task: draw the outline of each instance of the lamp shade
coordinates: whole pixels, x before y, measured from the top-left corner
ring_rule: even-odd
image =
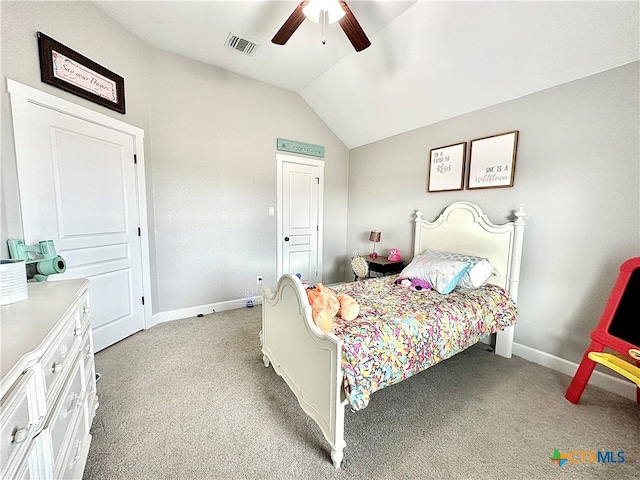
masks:
[[[376,230],[370,232],[369,241],[374,242],[380,242],[381,236],[381,232]]]
[[[328,22],[332,24],[341,19],[345,14],[345,13],[338,0],[310,0],[308,4],[302,10],[307,19],[315,23],[319,23],[321,12],[326,11],[328,15]]]

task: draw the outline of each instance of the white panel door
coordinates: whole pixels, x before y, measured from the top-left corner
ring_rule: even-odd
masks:
[[[282,270],[279,274],[286,273],[300,274],[302,280],[313,285],[322,281],[321,266],[321,205],[322,199],[321,190],[322,170],[320,165],[282,162],[282,200],[280,212],[281,230]]]
[[[67,261],[67,272],[50,276],[49,281],[73,278],[87,278],[91,280],[91,318],[95,349],[100,350],[144,328],[142,266],[138,227],[136,176],[134,160],[134,136],[30,102],[25,109],[14,113],[18,174],[25,244],[35,245],[41,240],[53,239],[57,252]]]

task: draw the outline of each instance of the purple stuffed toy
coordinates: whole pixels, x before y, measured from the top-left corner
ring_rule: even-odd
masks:
[[[432,288],[429,282],[422,280],[418,278],[398,278],[394,283],[405,287],[415,291],[419,291],[428,290]]]

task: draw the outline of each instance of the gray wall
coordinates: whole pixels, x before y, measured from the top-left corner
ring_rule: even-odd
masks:
[[[10,110],[5,78],[10,78],[145,129],[145,153],[154,313],[237,299],[248,293],[257,293],[256,276],[262,275],[266,284],[275,285],[275,216],[268,217],[268,207],[276,205],[276,138],[281,137],[325,146],[325,197],[324,278],[327,283],[340,280],[345,276],[344,256],[346,240],[348,150],[297,94],[149,47],[112,21],[90,2],[1,2],[1,48],[2,192],[0,196],[2,258],[7,258],[6,238],[22,236]],[[36,34],[39,30],[125,77],[127,112],[124,116],[40,82]]]
[[[519,303],[520,314],[514,341],[532,348],[575,362],[579,361],[589,340],[589,333],[597,323],[621,264],[625,259],[640,255],[639,62],[615,69],[351,150],[349,181],[348,252],[369,252],[368,232],[374,228],[382,230],[381,251],[397,246],[405,257],[412,257],[412,210],[421,208],[426,219],[434,219],[451,201],[466,200],[479,204],[494,223],[510,220],[508,212],[522,205],[527,213]],[[514,188],[450,192],[426,193],[429,149],[513,130],[520,130]]]
[[[346,226],[348,150],[297,94],[164,52],[154,51],[150,58],[152,72],[162,72],[150,85],[150,136],[153,165],[153,185],[157,251],[158,292],[161,311],[170,310],[241,297],[249,291],[258,296],[257,275],[263,275],[265,284],[275,286],[276,216],[268,216],[268,206],[276,207],[276,138],[281,137],[325,146],[324,282],[340,281],[345,275],[343,262],[336,262],[334,258],[343,256],[346,246]]]

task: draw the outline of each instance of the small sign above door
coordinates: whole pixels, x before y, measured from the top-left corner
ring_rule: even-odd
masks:
[[[318,157],[324,157],[324,147],[322,146],[310,144],[289,140],[278,138],[277,141],[277,150],[287,152],[303,154]]]
[[[68,47],[47,36],[41,32],[37,32],[40,59],[41,81],[123,114],[125,114],[124,79],[118,75]]]

